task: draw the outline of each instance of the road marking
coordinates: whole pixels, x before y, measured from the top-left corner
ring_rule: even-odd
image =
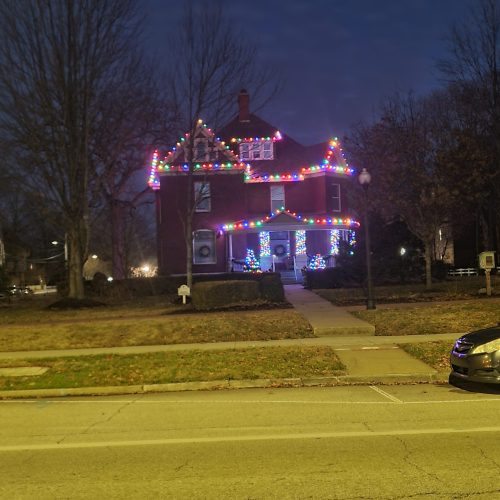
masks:
[[[436,435],[459,434],[494,433],[500,433],[500,426],[493,427],[479,427],[464,429],[443,428],[377,431],[357,431],[343,432],[276,434],[262,435],[201,437],[195,438],[168,438],[152,440],[137,440],[90,442],[31,444],[0,446],[0,452],[36,451],[78,449],[122,447],[194,444],[234,442],[267,441],[271,440],[326,439],[361,438],[401,436]]]
[[[397,349],[401,349],[397,346],[361,346],[361,347],[339,348],[333,348],[334,351],[350,351],[369,350],[384,350]]]
[[[371,385],[370,388],[376,392],[387,398],[393,402],[401,404],[403,403],[403,401],[392,395],[388,393],[376,386]]]
[[[223,400],[219,401],[201,400],[126,400],[122,399],[116,400],[103,401],[87,400],[52,400],[48,399],[26,400],[0,400],[0,404],[27,404],[43,406],[49,404],[103,404],[144,404],[202,404],[206,405],[249,404],[288,404],[321,405],[352,404],[357,405],[370,404],[374,405],[389,404],[396,401],[389,398],[390,401],[346,401],[342,400],[336,401],[289,400]],[[500,397],[496,398],[469,399],[449,400],[411,401],[396,400],[398,402],[406,405],[415,404],[425,404],[472,403],[493,402],[500,403]]]

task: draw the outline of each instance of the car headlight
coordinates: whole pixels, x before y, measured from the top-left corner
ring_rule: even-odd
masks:
[[[498,350],[500,350],[500,339],[497,339],[492,341],[478,346],[473,348],[470,352],[470,354],[492,353]]]

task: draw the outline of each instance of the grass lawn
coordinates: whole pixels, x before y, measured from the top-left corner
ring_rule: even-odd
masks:
[[[25,314],[14,322],[12,315],[9,323],[0,323],[0,351],[13,351],[144,345],[156,345],[207,342],[247,340],[261,340],[314,337],[311,326],[297,313],[292,309],[281,309],[209,313],[203,314],[160,315],[158,311],[154,315],[151,308],[147,307],[143,309],[137,308],[132,315],[125,309],[118,309],[99,316],[95,310],[71,311],[71,319],[64,313],[34,310],[32,322],[26,322],[29,315]]]
[[[500,299],[479,299],[477,300],[429,304],[424,306],[367,310],[354,311],[352,314],[374,325],[376,335],[410,335],[448,333],[464,333],[473,330],[496,325],[500,320]]]
[[[450,364],[449,360],[450,352],[453,346],[453,342],[441,341],[443,342],[433,342],[410,344],[402,344],[398,346],[403,349],[408,353],[418,359],[431,366],[438,371],[450,371]]]
[[[424,284],[416,284],[381,286],[375,286],[375,297],[377,303],[390,303],[455,300],[477,298],[479,298],[478,290],[485,287],[485,280],[484,276],[479,276],[475,277],[471,277],[452,279],[446,281],[434,283],[431,290],[426,290]],[[354,288],[344,289],[340,288],[338,289],[322,289],[314,290],[317,294],[337,305],[345,306],[348,305],[362,305],[366,303],[366,291],[362,288]],[[500,296],[500,276],[493,274],[492,279],[493,292],[494,295]]]
[[[328,347],[270,347],[212,351],[189,351],[153,353],[133,355],[105,355],[42,359],[34,360],[0,360],[0,367],[45,366],[50,368],[44,375],[25,377],[0,377],[0,390],[86,387],[155,384],[176,382],[239,379],[308,377],[335,376],[345,374],[345,367],[339,360],[332,349]]]

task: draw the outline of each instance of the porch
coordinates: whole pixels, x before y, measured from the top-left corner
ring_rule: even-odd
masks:
[[[350,219],[339,219],[326,217],[306,219],[286,212],[281,212],[264,220],[253,222],[244,222],[223,226],[227,236],[226,241],[227,271],[248,271],[251,267],[266,271],[280,272],[287,282],[302,282],[302,269],[335,267],[342,243],[349,249],[353,249],[356,241],[354,228],[359,227],[359,223]],[[253,256],[251,266],[249,262],[249,255]]]

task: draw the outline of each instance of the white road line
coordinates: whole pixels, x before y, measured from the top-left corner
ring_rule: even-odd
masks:
[[[346,401],[342,400],[336,401],[283,400],[226,400],[220,401],[198,400],[125,400],[104,400],[100,401],[88,400],[0,400],[0,404],[26,404],[44,406],[50,404],[83,404],[87,405],[92,404],[109,404],[113,405],[134,404],[201,404],[207,405],[248,404],[289,404],[312,405],[334,405],[339,404],[350,405],[348,404],[360,405],[364,404],[371,405],[388,404],[394,402],[400,402],[406,405],[413,404],[452,404],[493,402],[500,403],[500,397],[496,398],[469,399],[447,400],[411,401],[394,400],[389,397],[389,401]],[[390,396],[386,394],[383,396]]]
[[[388,393],[376,386],[369,386],[371,389],[378,393],[387,398],[393,402],[402,404],[404,402],[396,397]]]
[[[0,446],[0,452],[32,451],[78,449],[144,446],[215,443],[230,442],[240,442],[282,440],[315,439],[363,438],[394,436],[437,435],[487,433],[500,433],[500,426],[493,427],[478,427],[466,429],[442,428],[377,431],[359,431],[343,432],[279,434],[238,436],[224,436],[189,438],[168,438],[152,440],[137,440],[63,443],[29,444]]]

